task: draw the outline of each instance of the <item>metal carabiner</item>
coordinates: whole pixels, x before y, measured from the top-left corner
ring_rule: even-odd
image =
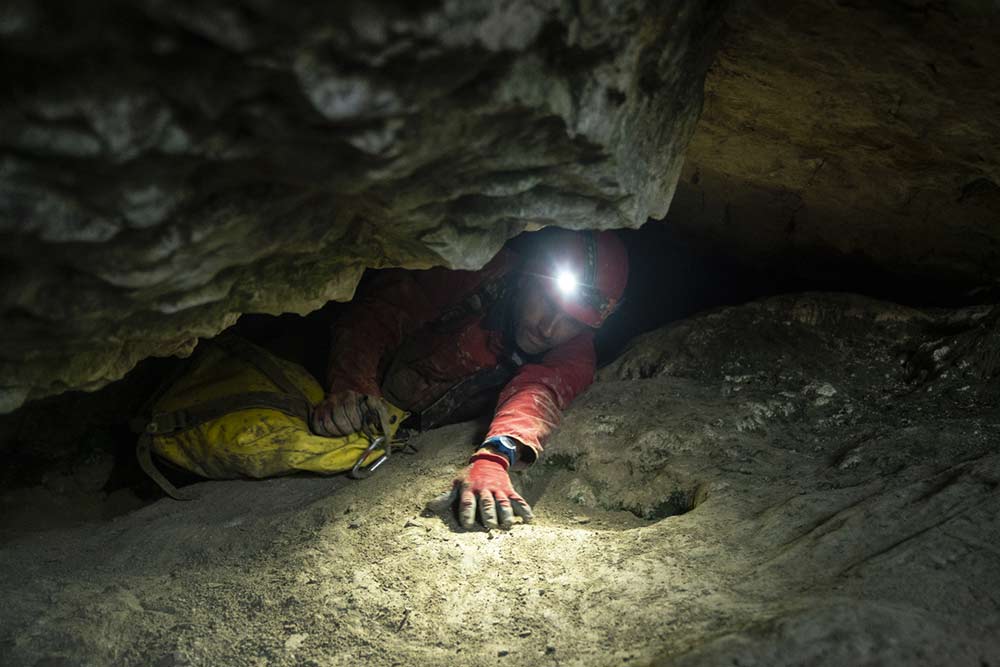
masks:
[[[377,449],[383,446],[387,441],[386,435],[380,435],[372,440],[370,444],[360,456],[347,476],[353,479],[365,479],[375,472],[389,457],[390,450],[388,445],[385,446],[383,455],[367,467],[362,467],[365,460]]]

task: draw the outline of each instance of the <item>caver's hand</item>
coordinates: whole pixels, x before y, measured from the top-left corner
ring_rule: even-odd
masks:
[[[458,493],[459,505],[459,520],[462,527],[468,529],[474,527],[478,507],[480,520],[486,528],[508,528],[512,525],[514,514],[521,516],[524,522],[530,522],[533,517],[532,510],[526,501],[514,490],[507,471],[510,463],[505,456],[483,448],[470,459],[470,464],[454,482],[454,490]]]
[[[366,396],[353,390],[344,390],[330,394],[313,408],[310,415],[310,427],[313,433],[318,435],[332,437],[348,435],[362,430],[364,425]]]

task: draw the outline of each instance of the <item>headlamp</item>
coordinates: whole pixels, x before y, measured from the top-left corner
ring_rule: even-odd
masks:
[[[568,301],[594,309],[603,319],[617,308],[617,302],[613,302],[604,297],[597,288],[581,281],[573,271],[565,268],[558,268],[552,278],[556,289],[560,296]]]
[[[561,294],[567,297],[572,297],[576,295],[578,290],[578,282],[576,278],[570,271],[563,269],[558,272],[556,276],[556,284],[558,289]]]

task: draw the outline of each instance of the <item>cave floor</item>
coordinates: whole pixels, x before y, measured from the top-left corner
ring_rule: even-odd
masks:
[[[0,664],[23,665],[691,665],[1000,664],[1000,422],[991,382],[973,383],[958,364],[916,384],[898,357],[901,343],[940,361],[973,326],[931,332],[933,319],[876,302],[814,296],[780,298],[705,315],[638,340],[571,409],[542,462],[516,478],[536,511],[537,521],[505,531],[460,531],[448,513],[429,501],[446,489],[483,427],[469,422],[419,435],[417,454],[399,455],[368,481],[313,477],[199,483],[191,503],[164,499],[113,519],[25,534],[0,545]]]

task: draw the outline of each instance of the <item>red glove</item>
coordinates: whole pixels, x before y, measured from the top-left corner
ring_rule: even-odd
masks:
[[[494,529],[501,527],[507,530],[512,525],[514,513],[520,516],[526,523],[531,521],[533,517],[532,510],[526,501],[514,490],[507,472],[509,465],[508,459],[502,455],[485,450],[481,450],[469,459],[471,464],[454,483],[459,492],[459,518],[462,528],[471,529],[475,523],[476,507],[478,502],[480,519],[485,527]]]

